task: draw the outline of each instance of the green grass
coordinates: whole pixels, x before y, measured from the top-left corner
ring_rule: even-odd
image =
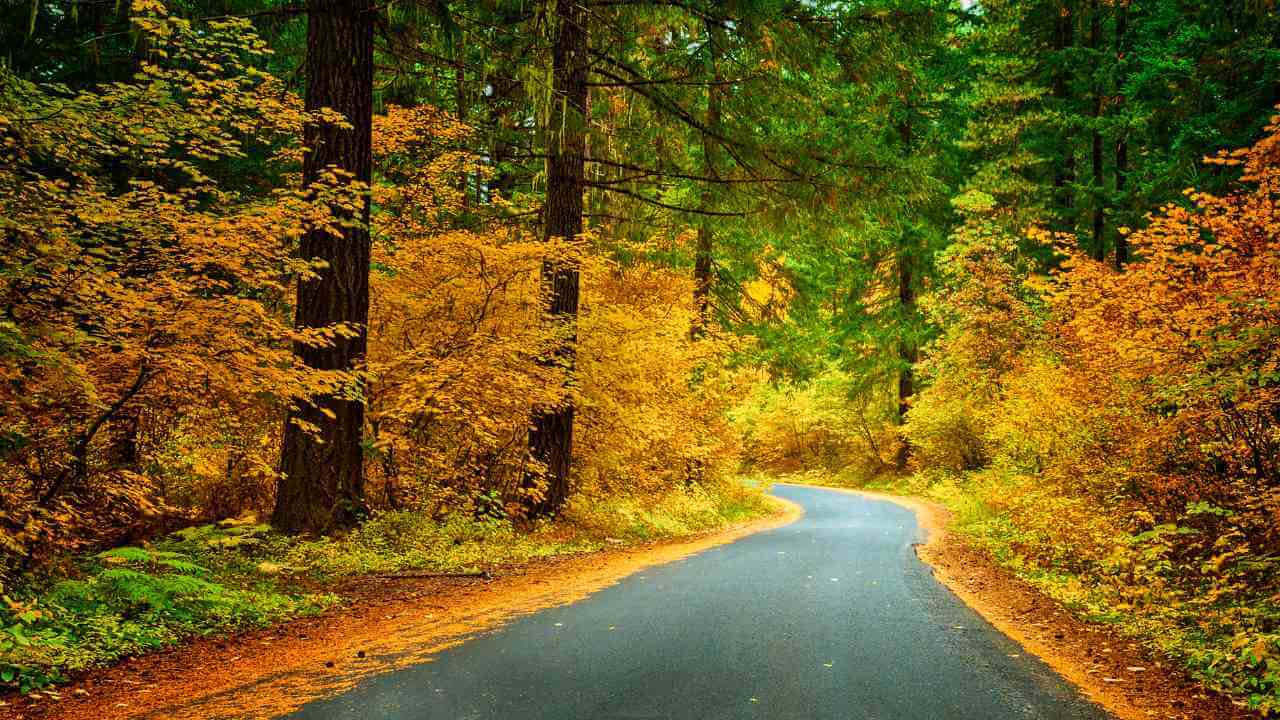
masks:
[[[773,509],[760,488],[734,482],[709,490],[695,486],[652,499],[575,497],[560,519],[524,529],[507,520],[475,518],[462,512],[438,521],[414,512],[384,512],[348,534],[336,538],[301,539],[284,536],[250,519],[189,528],[140,547],[128,547],[76,558],[0,590],[0,686],[28,692],[63,682],[78,671],[173,645],[193,637],[234,633],[324,611],[345,601],[331,590],[340,579],[413,570],[433,572],[469,571],[543,557],[587,552],[607,545],[630,544],[697,533],[766,514]]]

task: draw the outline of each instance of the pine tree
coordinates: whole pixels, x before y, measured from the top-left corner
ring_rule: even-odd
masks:
[[[308,0],[308,18],[306,110],[315,111],[328,108],[341,114],[344,122],[313,122],[307,125],[305,138],[304,185],[317,191],[335,179],[340,193],[332,212],[342,220],[341,228],[312,227],[302,236],[300,256],[320,263],[313,276],[298,281],[296,326],[306,329],[335,327],[331,343],[321,344],[296,343],[295,356],[309,368],[357,372],[366,352],[369,304],[370,204],[365,190],[372,177],[372,121],[375,6],[368,0]],[[273,523],[291,532],[325,532],[356,524],[364,513],[364,406],[353,374],[351,384],[298,405],[290,411],[283,438],[279,479]]]
[[[555,37],[552,49],[553,93],[545,132],[547,151],[547,195],[542,211],[545,240],[575,241],[583,232],[588,88],[588,16],[579,0],[555,0]],[[568,498],[569,490],[575,408],[570,388],[562,402],[554,406],[535,408],[529,436],[530,457],[541,466],[538,472],[531,473],[526,482],[536,486],[545,480],[545,490],[530,509],[532,515],[556,514]],[[575,364],[580,276],[574,260],[545,259],[541,269],[546,320],[558,329],[560,337],[554,353],[543,361],[566,370],[571,384]]]

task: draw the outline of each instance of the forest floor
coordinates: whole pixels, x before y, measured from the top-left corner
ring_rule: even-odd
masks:
[[[999,565],[989,553],[967,541],[953,526],[952,513],[940,503],[900,493],[841,487],[837,480],[807,475],[787,482],[809,483],[894,502],[914,510],[929,539],[916,547],[917,555],[934,570],[934,576],[993,626],[1039,658],[1120,720],[1238,720],[1261,717],[1227,696],[1208,689],[1190,677],[1180,665],[1123,633],[1114,623],[1086,621],[1009,570]]]
[[[216,718],[275,717],[317,697],[343,691],[368,675],[388,669],[388,663],[411,664],[522,614],[574,602],[647,566],[664,563],[797,519],[802,512],[795,505],[774,499],[772,514],[686,537],[629,545],[620,543],[589,552],[539,558],[487,567],[488,577],[365,576],[348,579],[332,589],[344,602],[319,614],[236,635],[198,639],[170,649],[133,658],[110,667],[91,670],[55,692],[0,698],[0,718],[55,720],[90,720],[142,718]]]

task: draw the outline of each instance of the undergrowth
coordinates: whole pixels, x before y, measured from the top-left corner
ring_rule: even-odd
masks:
[[[383,512],[343,537],[300,539],[279,534],[250,517],[184,529],[140,547],[122,547],[98,554],[70,558],[35,575],[24,576],[0,588],[0,688],[36,692],[65,681],[79,671],[177,644],[194,637],[232,633],[324,611],[345,601],[331,589],[341,578],[415,570],[443,572],[476,570],[548,556],[586,552],[613,544],[634,543],[695,533],[767,513],[771,507],[761,491],[735,482],[710,490],[695,485],[654,500],[576,497],[560,519],[523,528],[508,520],[455,513],[441,520],[416,512]]]

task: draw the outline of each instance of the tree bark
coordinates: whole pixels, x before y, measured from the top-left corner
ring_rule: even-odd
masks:
[[[904,338],[899,341],[899,354],[901,365],[899,372],[897,392],[898,406],[897,422],[900,426],[905,422],[914,390],[914,365],[918,359],[917,349],[909,339]],[[915,311],[915,295],[913,274],[910,259],[904,249],[900,249],[897,262],[898,267],[899,301],[904,317]],[[894,466],[899,470],[904,470],[910,458],[910,448],[904,439],[899,446]]]
[[[911,253],[912,234],[906,233],[900,240],[900,245],[897,251],[898,297],[901,316],[901,331],[905,331],[910,325],[909,319],[916,313],[916,300]],[[914,393],[914,365],[918,359],[918,351],[911,338],[904,336],[899,339],[899,357],[901,365],[899,370],[897,394],[898,404],[897,422],[900,426],[905,422],[911,398]],[[911,122],[907,120],[899,128],[904,157],[910,154],[913,141],[913,130]],[[910,447],[904,439],[899,446],[895,461],[896,469],[905,470],[910,457]]]
[[[1115,146],[1115,185],[1116,201],[1121,208],[1130,207],[1125,196],[1127,188],[1128,158],[1128,141],[1124,124],[1120,123]],[[1128,3],[1122,1],[1117,6],[1116,38],[1117,88],[1117,102],[1118,110],[1122,111],[1125,100],[1123,93],[1124,75],[1119,71],[1124,65],[1125,45],[1127,30]],[[1128,239],[1117,227],[1115,245],[1115,268],[1121,271],[1129,259]]]
[[[1062,211],[1064,230],[1072,231],[1076,228],[1073,213],[1075,202],[1073,186],[1076,180],[1076,161],[1072,138],[1072,132],[1063,132],[1060,140],[1064,153],[1063,161],[1055,170],[1054,180],[1055,196]],[[1054,35],[1054,49],[1060,57],[1062,52],[1072,47],[1075,41],[1074,18],[1069,4],[1065,3],[1058,10]],[[1053,97],[1058,100],[1060,112],[1065,119],[1069,114],[1067,104],[1069,99],[1068,74],[1063,58],[1058,57],[1059,64],[1054,73],[1053,82]]]
[[[1103,138],[1100,126],[1104,101],[1101,83],[1097,77],[1098,67],[1093,68],[1095,76],[1093,83],[1092,140],[1093,209],[1092,216],[1092,257],[1097,260],[1104,260],[1106,253],[1104,240],[1105,226],[1104,170],[1103,165]],[[1102,18],[1098,0],[1090,0],[1090,48],[1096,51],[1101,51]]]
[[[456,117],[459,122],[466,123],[468,118],[468,100],[466,90],[466,82],[465,69],[461,57],[464,49],[460,46],[457,50],[459,57],[454,67]],[[470,203],[469,191],[470,187],[470,174],[464,171],[459,173],[458,181],[463,209],[469,208]]]
[[[310,111],[328,107],[342,114],[351,127],[312,123],[305,128],[304,186],[314,186],[329,167],[343,172],[340,182],[367,184],[371,180],[372,156],[371,148],[374,10],[371,0],[307,0],[308,22],[305,107]],[[364,513],[363,430],[365,405],[359,400],[327,394],[291,410],[285,427],[273,524],[286,531],[324,533],[356,524]],[[354,337],[337,337],[326,346],[294,345],[295,356],[308,367],[324,370],[351,370],[360,366],[366,352],[369,297],[368,288],[370,252],[369,201],[366,193],[357,212],[336,236],[322,229],[309,229],[302,238],[299,251],[302,257],[326,263],[316,277],[298,282],[295,324],[300,328],[320,328],[342,323],[352,326]],[[298,420],[314,428],[310,433],[298,424]]]
[[[711,134],[721,134],[724,85],[720,62],[720,56],[723,50],[723,33],[714,21],[708,20],[706,24],[709,68],[713,83],[707,87],[707,107],[706,126],[709,132],[702,133],[702,140],[705,174],[710,178],[719,179],[719,166],[720,144]],[[711,323],[711,300],[713,273],[714,231],[708,216],[704,216],[699,223],[695,256],[694,279],[694,293],[695,315],[691,334],[695,339],[704,336]],[[699,204],[700,210],[711,210],[714,203],[714,190],[710,182],[702,187]]]
[[[547,152],[547,198],[543,209],[544,239],[574,240],[583,230],[588,60],[586,14],[580,0],[555,0],[556,33],[553,48],[553,97],[546,134]],[[529,509],[531,517],[555,515],[568,498],[575,408],[569,395],[560,405],[534,409],[529,437],[530,457],[542,467],[542,472],[526,475],[526,486],[545,484],[545,492]],[[546,320],[561,334],[555,353],[542,362],[563,368],[571,383],[576,357],[576,325],[579,302],[579,269],[572,261],[545,259],[541,271]]]
[[[492,90],[486,98],[488,121],[491,132],[490,150],[491,162],[494,168],[494,175],[487,185],[488,192],[484,198],[486,202],[491,201],[496,194],[510,200],[516,185],[516,177],[503,166],[515,153],[516,146],[512,144],[509,134],[513,131],[509,126],[509,104],[519,99],[522,88],[519,84],[496,73],[489,77],[487,81]]]

